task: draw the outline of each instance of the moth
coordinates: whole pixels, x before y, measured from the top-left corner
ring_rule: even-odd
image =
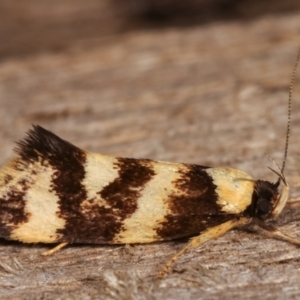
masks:
[[[289,186],[283,174],[287,155],[290,126],[291,89],[290,88],[288,129],[283,167],[277,171],[273,170],[278,176],[278,180],[274,183],[262,180],[256,180],[246,173],[236,169],[225,167],[214,168],[200,165],[172,163],[143,159],[111,157],[82,150],[36,124],[19,143],[16,149],[17,156],[0,170],[0,237],[27,243],[55,243],[59,245],[43,254],[48,255],[69,244],[77,243],[98,244],[126,244],[147,243],[172,240],[185,237],[192,237],[187,245],[166,263],[159,276],[163,277],[168,271],[169,267],[187,250],[198,247],[205,242],[223,235],[231,229],[254,222],[273,237],[282,239],[300,246],[300,240],[287,236],[265,221],[279,215],[285,206],[289,196]],[[300,51],[293,72],[292,87]]]

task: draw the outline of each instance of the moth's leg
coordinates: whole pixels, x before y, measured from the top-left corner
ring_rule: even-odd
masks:
[[[294,238],[287,235],[283,233],[275,227],[272,226],[264,223],[264,222],[257,220],[255,220],[255,222],[263,231],[263,232],[266,236],[274,238],[288,242],[292,244],[299,245],[300,247],[300,239]]]
[[[248,218],[239,218],[241,219],[236,219],[225,222],[217,226],[210,228],[209,228],[203,232],[198,236],[191,238],[188,244],[180,251],[173,256],[165,265],[158,275],[159,278],[163,278],[165,276],[169,269],[172,264],[183,254],[188,250],[199,247],[202,244],[208,241],[216,238],[224,234],[234,227],[242,226],[250,223],[252,219]]]
[[[300,197],[296,197],[298,198],[292,198],[288,200],[287,199],[287,203],[295,203],[300,202]]]
[[[56,246],[53,248],[42,253],[43,256],[48,256],[53,254],[58,251],[62,248],[68,245],[68,243],[66,242],[62,243],[61,243]]]

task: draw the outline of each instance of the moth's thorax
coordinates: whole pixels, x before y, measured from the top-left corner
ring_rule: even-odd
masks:
[[[249,209],[249,213],[251,217],[261,219],[259,220],[264,220],[277,215],[280,213],[283,207],[279,211],[274,214],[274,212],[277,206],[280,205],[282,198],[278,191],[279,182],[273,183],[266,181],[260,180],[256,180],[254,188],[252,198],[252,203]]]

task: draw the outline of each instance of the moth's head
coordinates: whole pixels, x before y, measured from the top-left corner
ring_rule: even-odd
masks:
[[[252,198],[252,217],[257,218],[263,220],[270,218],[275,217],[281,213],[286,204],[289,194],[289,187],[287,183],[284,178],[280,178],[276,183],[271,183],[267,181],[257,180],[255,186]],[[281,181],[283,182],[283,187],[280,193],[279,193],[278,189]]]

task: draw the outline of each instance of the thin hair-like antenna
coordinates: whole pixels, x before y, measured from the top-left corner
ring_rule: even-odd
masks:
[[[290,136],[291,118],[291,113],[292,95],[294,82],[297,68],[300,57],[300,48],[299,48],[295,64],[293,70],[290,84],[289,88],[289,92],[288,111],[288,118],[286,135],[286,139],[284,155],[284,159],[282,165],[281,172],[283,175],[285,167],[288,152],[289,140]]]
[[[278,175],[279,178],[276,184],[280,185],[280,181],[281,179],[286,186],[287,184],[285,177],[277,163],[274,160],[274,159],[267,154],[267,156],[272,162],[274,164],[278,170],[279,171],[277,171],[270,167],[268,167],[271,171]]]

